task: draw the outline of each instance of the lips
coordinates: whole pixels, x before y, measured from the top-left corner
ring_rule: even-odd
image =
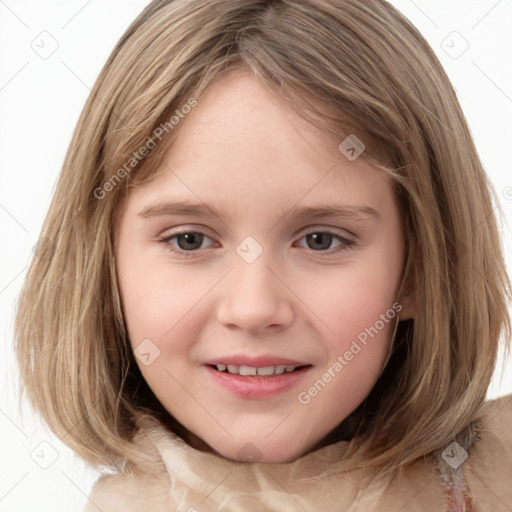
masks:
[[[292,372],[307,365],[298,361],[286,358],[268,355],[257,356],[237,355],[219,357],[218,359],[208,361],[207,364],[221,372],[225,372],[230,374],[246,376],[274,376]]]
[[[230,355],[228,356],[224,356],[209,360],[203,363],[212,366],[216,366],[220,364],[251,367],[257,368],[261,368],[273,366],[307,366],[309,363],[281,357],[269,355],[254,356],[240,355]]]
[[[269,355],[257,356],[235,355],[221,357],[207,361],[204,365],[215,382],[232,393],[244,398],[261,398],[270,397],[285,391],[297,385],[312,368],[311,364],[287,358]]]
[[[219,371],[237,375],[248,376],[268,376],[284,374],[285,372],[290,373],[303,366],[288,365],[288,366],[281,365],[262,367],[254,367],[242,365],[222,364],[223,363],[213,366]]]

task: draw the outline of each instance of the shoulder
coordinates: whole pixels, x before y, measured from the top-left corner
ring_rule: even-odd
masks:
[[[509,511],[512,504],[512,488],[510,484],[512,476],[512,394],[487,402],[482,406],[475,418],[477,426],[478,439],[471,449],[469,458],[465,461],[462,467],[470,492],[475,504],[482,510]]]
[[[136,420],[139,428],[133,440],[133,445],[144,458],[147,465],[145,471],[142,466],[135,470],[100,476],[90,492],[84,512],[134,512],[151,510],[153,511],[166,510],[169,502],[170,492],[172,486],[168,472],[155,443],[154,437],[162,434],[162,427],[155,419],[142,415]]]
[[[107,475],[100,477],[90,492],[84,512],[124,512],[128,511],[133,512],[152,510],[163,510],[168,501],[170,487],[168,478],[163,475],[159,477],[136,474],[118,474],[114,475]]]

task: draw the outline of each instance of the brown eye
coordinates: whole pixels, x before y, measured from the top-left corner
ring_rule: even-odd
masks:
[[[317,252],[334,252],[346,250],[353,246],[356,242],[341,235],[340,234],[328,231],[314,231],[307,234],[300,239],[305,240],[307,248]],[[332,244],[337,241],[337,244]],[[300,244],[303,248],[304,245]]]
[[[204,235],[200,233],[192,232],[184,233],[172,236],[176,241],[178,248],[185,251],[190,250],[196,250],[200,248],[204,239]]]
[[[334,238],[331,234],[327,233],[313,233],[306,235],[306,240],[309,248],[316,250],[324,250],[329,248]]]
[[[166,246],[166,248],[175,253],[179,253],[184,256],[193,255],[195,251],[199,251],[201,249],[207,248],[203,242],[210,239],[208,236],[201,232],[183,231],[166,236],[158,241]]]

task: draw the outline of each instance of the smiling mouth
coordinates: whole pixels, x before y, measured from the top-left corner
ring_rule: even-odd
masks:
[[[262,377],[270,377],[294,372],[311,365],[299,365],[295,366],[291,365],[282,365],[262,367],[253,367],[244,365],[220,364],[215,365],[208,365],[219,372],[251,377],[257,376]]]
[[[282,365],[269,365],[265,362],[268,366],[252,366],[221,363],[217,360],[205,365],[210,375],[215,383],[236,396],[245,399],[267,399],[289,390],[298,385],[313,368],[312,364]],[[293,361],[278,361],[282,362],[295,362]]]

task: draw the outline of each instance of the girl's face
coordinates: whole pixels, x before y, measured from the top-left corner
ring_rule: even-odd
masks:
[[[166,156],[164,172],[153,181],[136,189],[120,207],[116,251],[117,272],[129,336],[142,374],[164,408],[191,433],[190,439],[200,439],[225,458],[266,462],[292,461],[319,445],[324,437],[355,409],[371,391],[386,361],[398,310],[401,320],[412,315],[397,295],[404,256],[404,240],[398,204],[388,178],[356,155],[361,148],[338,147],[343,140],[334,139],[294,114],[282,101],[246,72],[233,71],[214,84],[180,122],[178,138]]]

